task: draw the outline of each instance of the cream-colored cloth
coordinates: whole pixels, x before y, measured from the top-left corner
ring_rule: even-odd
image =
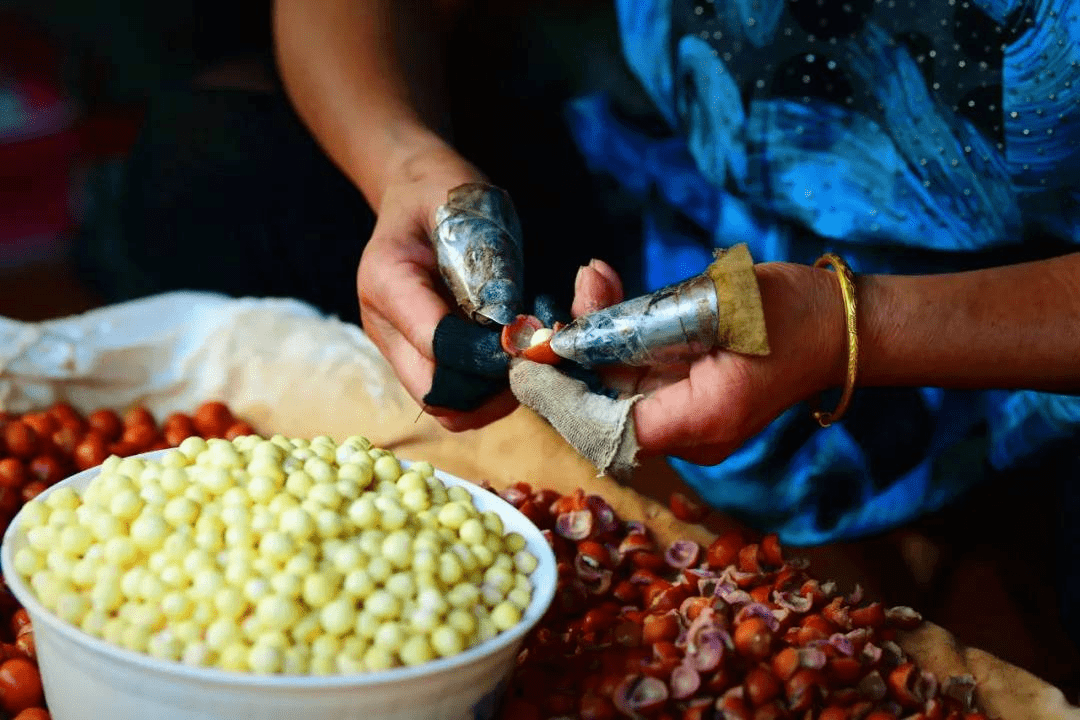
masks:
[[[1020,668],[1010,665],[982,650],[963,646],[945,629],[931,623],[925,623],[916,630],[901,633],[898,642],[905,652],[923,668],[931,672],[942,681],[947,677],[970,676],[975,682],[974,698],[976,706],[988,716],[1005,720],[1080,720],[1080,708],[1070,705],[1061,691]]]
[[[636,456],[639,449],[631,413],[633,405],[641,396],[614,399],[590,392],[585,384],[558,371],[554,366],[518,359],[513,362],[510,371],[510,387],[521,404],[532,409],[544,418],[584,457],[596,467],[601,475],[606,474],[616,478],[625,477],[636,467]]]

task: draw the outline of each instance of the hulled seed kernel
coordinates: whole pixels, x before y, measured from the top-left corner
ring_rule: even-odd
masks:
[[[404,468],[391,452],[354,437],[339,446],[326,436],[309,441],[248,435],[233,440],[189,438],[159,460],[109,458],[82,494],[65,485],[26,505],[20,517],[26,542],[13,556],[14,565],[44,605],[66,621],[108,642],[165,660],[243,672],[322,674],[381,670],[452,656],[519,623],[533,591],[527,577],[537,566],[520,534],[506,534],[499,514],[479,511],[466,487],[445,485],[428,462]]]

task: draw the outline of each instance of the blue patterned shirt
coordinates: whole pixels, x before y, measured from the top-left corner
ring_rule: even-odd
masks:
[[[643,227],[646,289],[654,289],[702,271],[715,247],[747,242],[756,260],[811,262],[827,248],[841,253],[857,272],[938,272],[997,264],[1072,251],[1080,234],[1080,0],[617,0],[617,13],[625,58],[664,120],[665,131],[646,130],[618,114],[603,93],[581,98],[570,107],[570,126],[591,169],[611,176],[647,203]],[[941,507],[992,471],[1016,468],[1040,452],[1080,438],[1080,398],[1028,391],[953,391],[930,388],[863,388],[845,421],[824,430],[813,425],[804,406],[790,409],[723,463],[708,468],[673,459],[674,466],[706,500],[796,544],[821,543],[881,531]]]

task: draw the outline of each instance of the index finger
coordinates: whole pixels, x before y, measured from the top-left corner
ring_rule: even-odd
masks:
[[[362,278],[358,278],[358,294],[361,305],[368,305],[395,328],[409,343],[429,359],[434,359],[432,344],[435,326],[452,310],[435,287],[436,265],[433,248],[419,245],[398,249],[406,253],[404,259],[397,259]]]

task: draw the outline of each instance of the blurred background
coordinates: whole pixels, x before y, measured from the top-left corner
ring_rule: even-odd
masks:
[[[270,3],[246,0],[172,2],[55,0],[0,0],[0,315],[21,320],[41,320],[86,311],[120,294],[112,277],[131,238],[122,241],[126,165],[157,96],[196,83],[273,87],[264,71],[269,61]],[[1040,484],[1045,468],[1031,467],[1020,478],[981,487],[959,505],[908,528],[860,542],[808,551],[821,575],[859,578],[870,593],[893,603],[911,604],[970,644],[981,647],[1060,686],[1074,703],[1080,700],[1080,655],[1062,619],[1062,587],[1080,581],[1080,569],[1065,565],[1073,547],[1062,547],[1060,537],[1080,548],[1077,530],[1065,526],[1063,494],[1078,490]],[[460,96],[464,106],[474,101],[517,108],[514,123],[529,115],[528,107],[566,98],[601,82],[631,82],[625,68],[616,60],[609,2],[502,3],[461,30],[512,53],[506,76],[524,78],[515,84],[485,83]],[[681,485],[669,468],[654,462],[634,479],[640,491],[662,498]],[[477,121],[462,142],[474,144],[481,168],[497,146],[483,147],[500,130]],[[483,65],[481,46],[462,41],[459,62]],[[556,203],[574,188],[554,178],[544,202]],[[537,127],[532,135],[542,141],[551,128]],[[533,152],[550,155],[550,147],[539,141]],[[559,145],[559,131],[550,131],[551,145]],[[595,26],[596,32],[581,32],[583,24]],[[583,36],[601,41],[582,46]],[[1080,483],[1080,468],[1071,475]]]
[[[1,0],[0,5],[0,299],[0,311],[9,316],[36,319],[83,310],[101,302],[94,289],[97,258],[85,258],[87,245],[101,246],[109,234],[118,232],[118,212],[124,160],[136,140],[150,97],[166,88],[186,85],[201,72],[228,58],[249,55],[269,46],[269,1],[146,3],[133,0],[110,0],[106,2]]]

